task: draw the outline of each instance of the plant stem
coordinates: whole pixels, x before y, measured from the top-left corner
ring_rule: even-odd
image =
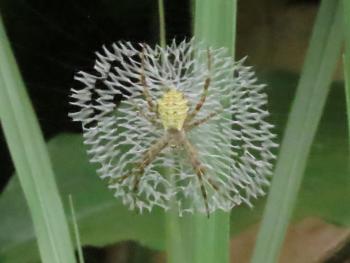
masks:
[[[1,18],[0,19],[0,112],[1,122],[13,161],[25,196],[30,210],[39,247],[42,262],[63,263],[76,263],[73,249],[63,208],[55,181],[53,172],[43,137],[29,99],[9,43],[6,34]]]
[[[164,4],[163,0],[158,0],[158,4],[159,20],[159,35],[160,33],[159,39],[161,47],[163,47],[163,49],[166,45],[166,38],[165,21],[165,17]]]
[[[252,260],[253,263],[269,263],[276,262],[285,234],[289,220],[292,214],[297,195],[299,190],[312,142],[325,104],[332,78],[339,56],[342,39],[342,30],[341,9],[338,0],[323,0],[317,17],[305,62],[291,111],[282,143],[276,167],[275,173],[265,209],[261,227]]]

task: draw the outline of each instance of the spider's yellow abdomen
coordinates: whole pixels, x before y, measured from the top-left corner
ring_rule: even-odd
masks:
[[[162,98],[158,100],[158,112],[160,116],[163,125],[165,129],[174,128],[178,130],[182,129],[184,122],[187,116],[188,108],[189,110],[187,103],[189,102],[184,98],[183,93],[174,89],[172,89],[164,94]]]

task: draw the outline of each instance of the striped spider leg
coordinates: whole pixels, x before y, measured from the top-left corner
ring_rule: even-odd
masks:
[[[222,112],[220,110],[218,111],[212,112],[205,117],[188,123],[186,123],[184,128],[186,132],[190,131],[195,128],[207,122],[214,117],[218,115],[218,114]]]
[[[201,163],[199,160],[197,152],[195,148],[185,136],[182,143],[187,154],[189,158],[191,164],[195,172],[198,179],[202,196],[204,201],[207,216],[209,219],[209,210],[208,199],[207,188],[206,190],[203,180],[204,175],[205,177],[205,168]]]
[[[208,75],[208,76],[205,80],[202,93],[200,98],[193,110],[188,114],[185,122],[187,123],[196,117],[197,114],[200,110],[204,104],[207,97],[210,84],[211,80],[210,75]],[[210,73],[212,60],[210,51],[211,50],[207,49],[207,66],[208,74],[211,74]]]
[[[155,159],[161,152],[164,149],[169,145],[169,138],[168,133],[164,135],[159,139],[155,141],[149,149],[144,153],[141,161],[136,165],[137,169],[134,182],[133,189],[134,192],[137,192],[140,180],[144,173],[145,168],[152,163]]]

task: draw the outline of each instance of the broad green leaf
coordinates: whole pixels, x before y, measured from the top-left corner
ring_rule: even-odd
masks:
[[[114,198],[112,192],[107,189],[106,183],[99,179],[95,172],[95,166],[89,164],[81,136],[70,134],[63,134],[56,137],[49,142],[48,146],[61,195],[67,208],[69,193],[73,197],[81,238],[82,244],[90,244],[101,246],[123,240],[137,240],[153,248],[163,249],[163,226],[162,213],[156,210],[150,214],[145,213],[140,215],[135,212],[130,211]],[[23,258],[23,255],[28,255],[25,262],[35,262],[36,256],[35,238],[28,211],[17,179],[15,176],[2,195],[0,201],[0,262],[23,262],[18,258]]]

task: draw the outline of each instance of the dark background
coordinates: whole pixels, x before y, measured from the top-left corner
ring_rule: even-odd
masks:
[[[63,131],[80,132],[79,126],[68,119],[67,114],[70,110],[68,102],[69,91],[74,84],[73,79],[74,74],[80,70],[89,71],[93,66],[95,57],[94,52],[101,49],[102,45],[108,45],[118,40],[126,40],[134,42],[156,43],[158,37],[157,2],[153,0],[121,1],[110,0],[98,1],[74,0],[53,1],[39,0],[9,0],[0,2],[1,13],[20,68],[46,140]],[[166,8],[169,38],[175,37],[181,39],[190,35],[190,2],[185,0],[167,1]],[[2,190],[12,173],[13,169],[2,131],[0,137],[0,163],[1,167],[0,188]]]

